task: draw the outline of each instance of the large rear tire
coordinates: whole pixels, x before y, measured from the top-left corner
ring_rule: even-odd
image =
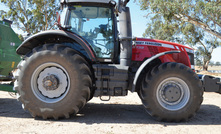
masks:
[[[198,77],[191,69],[184,65],[179,63],[165,63],[155,68],[149,73],[145,75],[147,76],[143,79],[139,94],[140,97],[146,110],[151,116],[160,121],[175,122],[186,121],[195,114],[198,109],[199,109],[203,99],[202,95],[203,95],[202,85]]]
[[[14,86],[18,93],[18,99],[22,102],[23,108],[29,111],[33,117],[42,117],[43,119],[52,118],[56,119],[64,117],[69,118],[71,114],[76,114],[85,104],[89,100],[90,96],[90,88],[92,87],[91,72],[87,62],[80,54],[70,48],[64,46],[59,44],[55,45],[45,45],[41,47],[35,48],[18,66],[18,75],[16,76],[17,80],[15,82]]]

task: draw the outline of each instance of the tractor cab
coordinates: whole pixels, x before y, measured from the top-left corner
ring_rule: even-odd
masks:
[[[66,30],[76,34],[82,37],[89,45],[93,50],[95,54],[98,59],[105,59],[111,61],[114,57],[114,50],[116,49],[114,44],[117,42],[116,37],[117,37],[116,22],[114,14],[114,8],[116,3],[111,3],[110,0],[98,1],[89,0],[87,1],[72,0],[65,3],[61,3],[63,9],[61,15],[61,26],[66,28]]]

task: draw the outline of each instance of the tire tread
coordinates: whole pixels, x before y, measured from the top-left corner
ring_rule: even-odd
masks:
[[[57,120],[57,119],[62,118],[70,118],[70,114],[76,114],[86,103],[89,100],[91,87],[92,87],[92,74],[90,69],[89,64],[79,53],[72,49],[61,44],[45,44],[45,45],[38,47],[34,48],[30,54],[18,64],[18,69],[19,73],[15,78],[17,83],[15,87],[14,88],[19,91],[18,92],[19,96],[17,99],[22,102],[22,106],[24,110],[28,110],[33,117],[40,117],[44,119],[53,118]],[[69,57],[69,61],[77,66],[78,66],[79,70],[77,72],[82,76],[84,80],[82,81],[83,87],[81,91],[80,90],[81,94],[79,95],[78,102],[74,102],[73,106],[67,111],[63,111],[63,113],[55,114],[51,114],[47,112],[42,112],[40,113],[35,111],[34,105],[30,104],[29,101],[31,100],[26,100],[26,96],[22,88],[22,78],[24,74],[24,72],[23,68],[26,63],[33,54],[39,53],[39,55],[44,55],[44,52],[52,52],[50,51],[55,51],[60,53]]]

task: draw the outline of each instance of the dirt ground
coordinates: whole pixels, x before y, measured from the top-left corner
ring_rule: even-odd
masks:
[[[195,116],[191,120],[187,122],[177,123],[172,123],[158,122],[151,118],[145,111],[142,106],[139,98],[136,93],[130,94],[125,97],[116,97],[107,102],[101,101],[97,98],[93,98],[76,116],[71,116],[71,119],[53,120],[44,120],[37,118],[32,118],[28,112],[23,110],[20,103],[6,92],[0,91],[0,133],[5,134],[9,133],[22,134],[47,134],[45,133],[54,134],[60,133],[69,134],[94,134],[92,133],[101,134],[130,134],[135,133],[152,134],[156,133],[167,134],[217,134],[221,132],[221,95],[216,93],[204,93],[204,101],[200,109]]]

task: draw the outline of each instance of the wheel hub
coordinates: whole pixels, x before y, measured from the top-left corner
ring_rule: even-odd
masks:
[[[175,102],[179,100],[181,96],[181,89],[177,86],[173,84],[174,85],[166,85],[166,86],[163,91],[162,94],[163,98],[167,101],[171,103]]]
[[[190,93],[189,88],[185,81],[177,77],[170,77],[165,79],[161,82],[160,82],[157,88],[157,99],[160,105],[166,109],[172,111],[178,110],[184,107],[188,102],[190,97]]]
[[[50,100],[47,99],[52,99],[56,100],[56,98],[60,99],[58,98],[64,95],[63,94],[67,91],[69,83],[69,78],[63,70],[62,68],[54,66],[45,66],[47,65],[51,65],[47,63],[48,64],[43,65],[37,69],[39,71],[35,77],[37,82],[37,86],[35,91],[39,97],[44,98],[41,100],[49,100],[47,102],[51,102],[54,100]],[[57,66],[59,65],[55,64],[53,65],[57,65]],[[34,83],[34,80],[33,81]]]
[[[43,83],[43,87],[47,90],[56,90],[57,89],[59,85],[59,81],[56,77],[56,76],[51,74],[51,75],[45,77],[42,82]]]

